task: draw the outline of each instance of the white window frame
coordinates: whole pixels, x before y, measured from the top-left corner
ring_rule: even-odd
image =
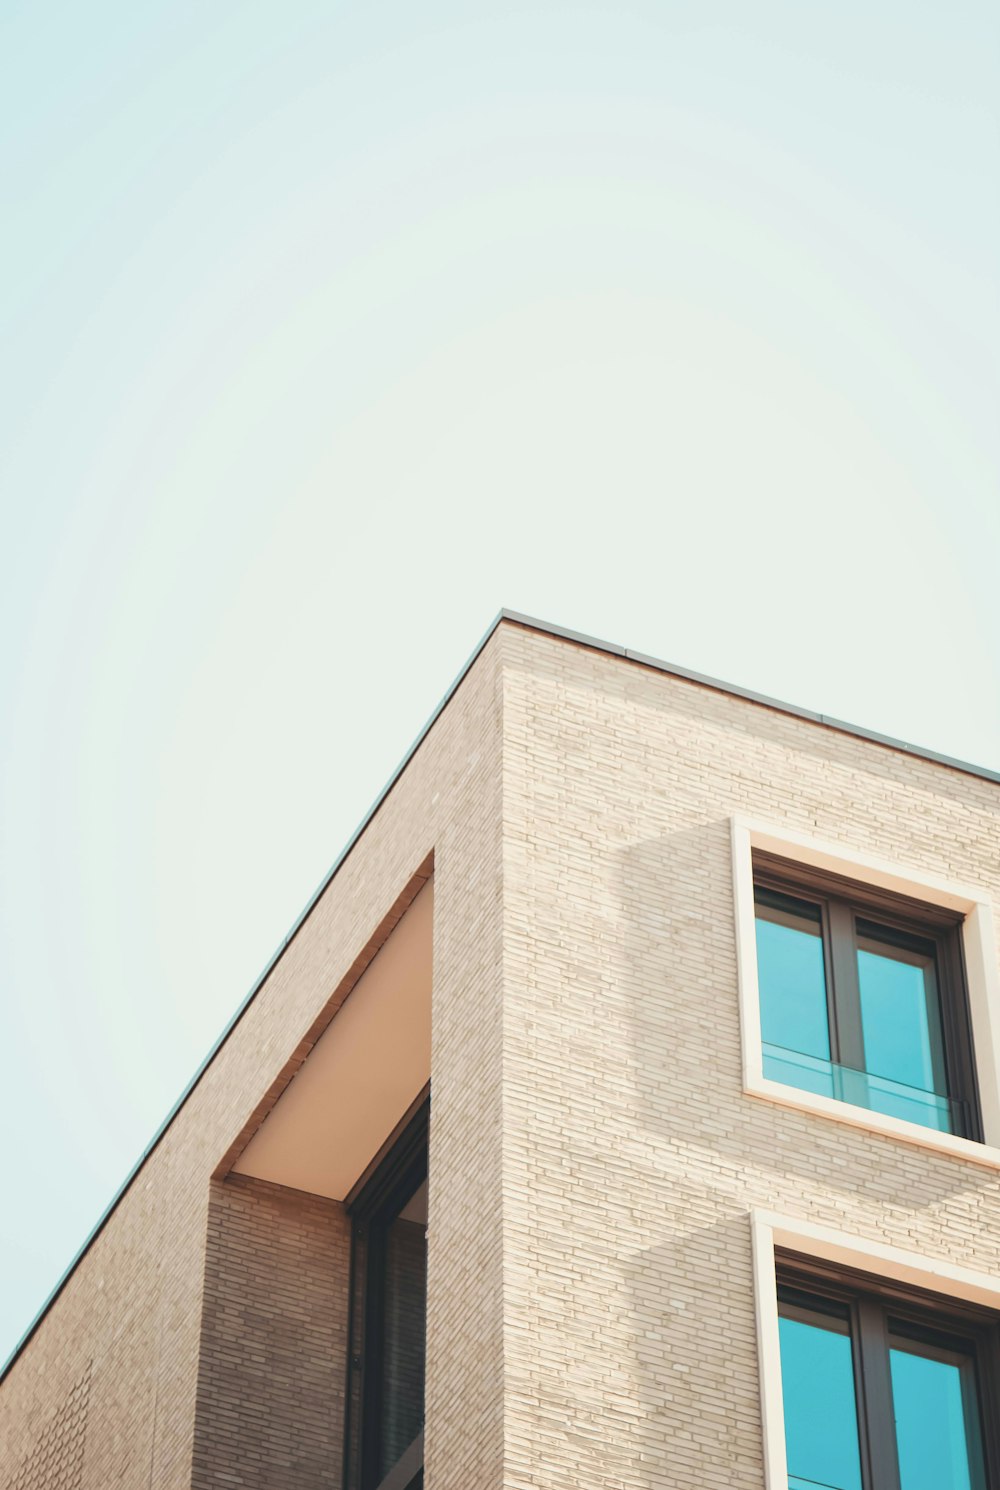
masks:
[[[994,1168],[1000,1168],[1000,981],[992,900],[984,890],[947,881],[780,827],[737,816],[732,817],[732,848],[744,1092],[754,1096]],[[790,862],[829,871],[867,885],[897,892],[932,905],[959,912],[963,917],[961,933],[984,1142],[975,1141],[787,1085],[764,1076],[757,965],[752,850],[771,852]]]
[[[863,1271],[878,1279],[889,1280],[935,1292],[943,1297],[1000,1311],[1000,1279],[940,1260],[861,1238],[830,1228],[758,1209],[751,1210],[754,1285],[764,1449],[766,1490],[787,1490],[788,1476],[785,1442],[775,1255],[778,1246],[806,1257]]]

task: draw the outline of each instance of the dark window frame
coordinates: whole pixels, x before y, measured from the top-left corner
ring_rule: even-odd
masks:
[[[981,1143],[984,1139],[961,930],[964,918],[960,913],[754,849],[752,858],[755,911],[770,895],[819,911],[825,968],[831,1061],[850,1069],[865,1071],[856,952],[859,939],[876,932],[878,938],[903,950],[928,956],[934,961],[937,997],[941,1018],[946,1094],[963,1119],[956,1135]]]
[[[428,1177],[429,1087],[422,1092],[345,1199],[345,1206],[352,1223],[349,1339],[343,1484],[346,1490],[421,1490],[423,1483],[423,1429],[411,1443],[395,1466],[382,1476],[379,1466],[382,1413],[382,1347],[384,1316],[384,1263],[387,1228],[413,1193]]]
[[[900,1485],[890,1371],[891,1340],[907,1339],[927,1347],[927,1352],[958,1355],[976,1375],[986,1490],[1000,1489],[1000,1314],[927,1290],[899,1284],[848,1267],[836,1266],[779,1248],[774,1251],[779,1316],[808,1320],[809,1313],[844,1320],[852,1347],[863,1490],[899,1490]]]

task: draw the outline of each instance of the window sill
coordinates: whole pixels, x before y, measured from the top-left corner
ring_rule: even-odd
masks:
[[[784,827],[759,823],[736,815],[731,818],[739,1005],[745,1091],[756,1097],[838,1121],[993,1170],[1000,1169],[1000,982],[992,900],[984,890],[948,882],[861,854],[851,848],[816,840]],[[982,1144],[785,1085],[763,1076],[752,857],[753,849],[797,863],[963,914],[962,941],[977,1073],[980,1114],[987,1142]]]
[[[859,1106],[782,1084],[761,1075],[749,1077],[744,1084],[744,1090],[748,1095],[826,1118],[955,1158],[966,1160],[991,1169],[1000,1169],[1000,1149],[962,1137],[932,1129]]]

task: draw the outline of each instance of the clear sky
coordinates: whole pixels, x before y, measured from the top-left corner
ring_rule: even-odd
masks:
[[[4,555],[0,641],[0,1076],[4,1203],[0,1210],[0,1357],[12,1347],[501,604],[986,765],[1000,768],[1000,292],[1000,12],[993,0],[756,0],[508,0],[503,5],[149,0],[0,0],[0,496]]]

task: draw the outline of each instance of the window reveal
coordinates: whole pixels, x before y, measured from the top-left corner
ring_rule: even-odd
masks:
[[[980,1138],[970,1031],[956,918],[934,907],[923,907],[894,896],[868,894],[863,887],[803,872],[766,856],[754,856],[754,875],[758,976],[764,1076],[788,1085],[959,1136]]]
[[[345,1482],[349,1490],[419,1490],[423,1482],[423,1443],[426,1319],[427,1145],[429,1103],[425,1099],[349,1202],[353,1223],[351,1354]]]
[[[927,1301],[871,1294],[845,1280],[809,1278],[782,1265],[778,1274],[779,1330],[789,1490],[996,1490],[996,1396],[997,1325],[995,1318],[964,1310],[959,1314]]]

